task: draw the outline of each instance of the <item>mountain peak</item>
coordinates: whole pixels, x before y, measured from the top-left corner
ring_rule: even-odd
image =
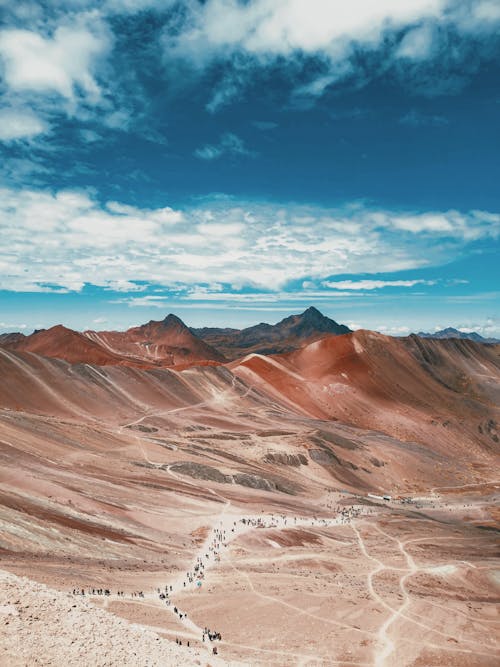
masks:
[[[184,329],[189,329],[186,325],[179,317],[174,314],[170,313],[162,320],[161,324],[168,327],[172,327],[173,326]]]
[[[295,334],[303,338],[314,333],[331,333],[337,335],[350,333],[350,329],[347,326],[339,324],[330,318],[324,315],[314,306],[310,306],[302,314],[289,316],[274,326],[278,330],[289,330]]]
[[[170,331],[181,332],[189,332],[189,329],[181,319],[170,312],[163,320],[151,320],[145,324],[133,328],[128,331],[141,331],[148,335],[153,331],[160,332],[166,332]]]
[[[442,339],[454,339],[471,340],[480,343],[499,343],[498,339],[492,338],[486,338],[475,332],[464,332],[452,327],[449,327],[433,333],[420,332],[416,335],[421,338]]]
[[[309,321],[314,320],[314,321],[328,319],[318,309],[313,306],[309,306],[299,317],[302,319],[309,320]]]

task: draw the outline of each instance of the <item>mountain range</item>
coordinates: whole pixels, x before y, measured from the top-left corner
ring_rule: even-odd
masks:
[[[434,333],[419,332],[417,335],[422,338],[443,339],[455,338],[458,339],[466,339],[485,344],[495,344],[500,342],[500,340],[495,338],[486,338],[475,332],[464,332],[451,327],[446,328]]]
[[[191,636],[189,625],[157,598],[159,586],[174,582],[173,601],[189,611],[189,623],[216,622],[226,640],[220,647],[247,646],[252,631],[252,653],[247,662],[236,661],[153,661],[147,664],[264,664],[253,650],[264,612],[270,627],[282,618],[288,643],[307,631],[342,639],[338,664],[372,665],[375,636],[357,662],[345,662],[362,626],[372,635],[376,620],[383,627],[411,603],[415,618],[423,620],[423,605],[431,602],[421,642],[427,648],[430,627],[444,627],[445,654],[418,665],[493,666],[494,660],[469,661],[470,642],[462,647],[468,662],[450,660],[450,623],[457,616],[456,636],[473,624],[463,620],[470,607],[485,626],[495,617],[498,540],[498,475],[500,444],[500,347],[457,338],[392,337],[364,329],[351,332],[312,308],[273,325],[262,324],[246,329],[190,329],[174,315],[124,331],[77,332],[59,325],[30,335],[6,334],[0,340],[0,597],[8,629],[22,618],[32,618],[45,642],[56,643],[32,603],[5,583],[1,570],[36,578],[64,592],[60,627],[80,629],[84,618],[94,639],[103,622],[90,616],[98,606],[138,623],[188,636],[203,646],[201,627]],[[220,537],[219,526],[237,541],[207,567],[201,590],[182,586],[187,561],[198,564]],[[439,594],[452,604],[442,624],[435,614]],[[129,648],[114,665],[139,664]],[[404,641],[418,627],[405,614]],[[46,616],[53,612],[53,592],[40,607]],[[96,585],[112,590],[105,599],[90,594]],[[385,606],[378,605],[369,588],[375,572],[377,592]],[[266,665],[276,664],[274,637],[264,645],[272,649]],[[82,647],[72,664],[90,664]],[[318,652],[313,646],[305,661],[317,663]],[[410,662],[390,662],[401,667],[416,666],[413,652]],[[12,660],[1,664],[35,664],[36,660]],[[295,656],[284,661],[279,650],[279,664],[296,664]],[[11,647],[19,651],[15,625]],[[329,647],[320,664],[331,664]],[[77,585],[86,595],[67,594]],[[62,665],[65,661],[49,659],[42,664]],[[88,605],[76,616],[75,603]],[[303,609],[316,610],[309,622]],[[288,615],[298,623],[290,632]],[[20,604],[19,617],[8,611]],[[246,626],[237,634],[247,609]],[[283,615],[283,603],[295,613]],[[343,639],[337,632],[346,623]],[[146,601],[134,591],[145,591]]]
[[[311,307],[301,314],[288,317],[274,325],[262,323],[242,330],[214,328],[190,329],[175,315],[170,314],[160,321],[151,321],[123,332],[115,331],[91,331],[78,332],[60,325],[37,331],[27,336],[21,333],[11,333],[0,335],[0,346],[11,350],[31,352],[45,356],[62,359],[70,363],[91,363],[99,365],[124,365],[144,368],[161,367],[179,367],[196,364],[214,364],[227,362],[251,353],[270,354],[290,352],[327,335],[340,335],[351,332],[349,328],[323,315],[316,309]]]
[[[341,335],[352,332],[349,328],[323,315],[320,311],[313,307],[310,307],[301,314],[290,316],[273,325],[263,323],[240,330],[224,328],[192,328],[191,332],[222,353],[230,361],[251,353],[266,354],[279,354],[296,350],[305,344],[319,339],[327,335]]]
[[[286,355],[324,338],[342,336],[353,333],[346,325],[338,323],[313,307],[308,307],[303,313],[286,317],[274,325],[262,323],[244,329],[207,327],[201,328],[190,328],[174,314],[169,314],[161,321],[154,321],[122,331],[76,331],[59,324],[50,328],[38,330],[27,336],[20,332],[0,334],[0,346],[13,351],[30,352],[47,357],[62,359],[72,364],[85,363],[103,366],[120,365],[147,369],[152,368],[167,367],[179,369],[195,365],[214,365],[228,363],[253,354],[264,355]],[[448,328],[433,334],[423,332],[416,334],[419,338],[471,340],[478,343],[498,343],[495,339],[486,339],[476,333],[464,333],[452,328]]]

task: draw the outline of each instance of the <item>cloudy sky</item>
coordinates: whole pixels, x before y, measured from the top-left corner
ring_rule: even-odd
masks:
[[[500,224],[500,5],[497,0],[285,0],[0,0],[0,330],[28,330],[61,322],[75,328],[123,328],[175,312],[189,324],[240,325],[276,320],[313,305],[340,322],[396,334],[453,326],[500,337],[498,260]]]

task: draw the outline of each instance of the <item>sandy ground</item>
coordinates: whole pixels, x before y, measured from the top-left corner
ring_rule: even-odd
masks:
[[[181,374],[73,366],[38,358],[2,356],[2,370],[14,369],[12,380],[0,387],[0,659],[1,665],[145,665],[236,664],[273,666],[460,667],[496,667],[500,662],[500,564],[498,548],[499,493],[496,409],[483,397],[475,418],[463,428],[460,442],[450,436],[460,432],[459,412],[452,429],[444,423],[436,405],[417,421],[413,409],[373,399],[374,413],[384,411],[386,423],[422,424],[423,439],[395,437],[394,432],[308,416],[277,395],[271,395],[222,368],[191,369]],[[203,639],[205,627],[221,633],[222,640]],[[195,569],[202,562],[204,576],[199,587]],[[390,494],[395,500],[370,499],[369,495]],[[167,586],[171,604],[158,596]],[[97,589],[109,589],[110,595],[91,594]],[[217,664],[210,653],[217,646]]]
[[[303,665],[367,665],[393,667],[459,665],[494,667],[500,658],[498,637],[500,577],[496,539],[488,533],[458,526],[464,513],[484,512],[484,498],[443,498],[435,495],[411,514],[398,508],[338,504],[332,512],[307,516],[264,513],[243,516],[228,500],[199,533],[205,537],[183,566],[189,572],[200,560],[206,563],[202,587],[188,580],[184,571],[157,578],[156,585],[172,587],[170,607],[164,606],[150,580],[138,571],[134,577],[145,597],[138,599],[133,593],[118,597],[116,577],[109,573],[110,597],[60,593],[25,579],[2,573],[0,607],[6,624],[2,626],[1,644],[7,665],[63,664],[63,656],[70,656],[70,664],[96,665],[141,664],[205,664],[213,643],[201,641],[206,625],[222,633],[222,640],[217,645],[222,664]],[[183,648],[164,640],[145,626],[165,637],[182,639]],[[324,502],[341,501],[341,497],[330,493]],[[180,621],[173,606],[188,617]],[[442,514],[453,515],[445,522],[437,518]],[[133,621],[133,626],[114,615]]]
[[[93,665],[97,667],[114,666],[134,667],[141,665],[150,667],[164,665],[222,665],[226,663],[201,651],[166,640],[144,626],[127,622],[113,614],[96,607],[88,601],[44,586],[24,577],[19,577],[0,570],[0,663],[6,667],[30,667],[34,665]]]

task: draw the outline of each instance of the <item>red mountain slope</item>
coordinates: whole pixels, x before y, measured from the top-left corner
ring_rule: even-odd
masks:
[[[67,328],[61,325],[57,325],[48,329],[35,332],[31,335],[4,342],[2,346],[8,349],[35,353],[40,355],[62,359],[70,363],[87,363],[99,365],[120,364],[126,362],[124,358],[104,348],[83,334]]]
[[[375,429],[404,440],[414,440],[445,449],[475,446],[498,447],[497,424],[500,419],[500,362],[498,346],[487,346],[464,340],[422,340],[415,337],[397,339],[366,331],[358,331],[344,336],[324,338],[294,352],[269,358],[252,355],[230,365],[234,373],[301,412],[322,419],[333,419],[367,429]]]
[[[175,315],[170,314],[162,321],[151,321],[146,324],[129,329],[125,332],[107,331],[100,332],[86,331],[84,335],[110,352],[134,359],[144,360],[156,365],[169,366],[194,363],[198,361],[208,361],[221,362],[225,361],[224,356],[216,350],[193,334],[185,324]]]
[[[8,334],[0,342],[1,347],[12,350],[31,352],[48,357],[62,359],[71,363],[85,363],[97,365],[124,365],[149,368],[180,365],[187,366],[200,362],[221,363],[225,357],[191,333],[181,320],[173,315],[169,315],[161,322],[152,321],[142,326],[136,327],[124,332],[103,332],[87,331],[83,333],[77,332],[60,325],[25,336],[21,334]]]

